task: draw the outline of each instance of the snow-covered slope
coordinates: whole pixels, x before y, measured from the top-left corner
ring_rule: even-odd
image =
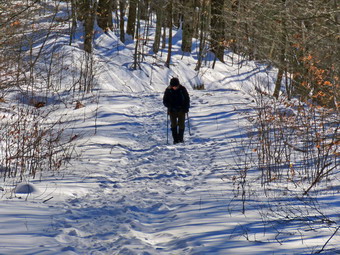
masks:
[[[55,115],[67,113],[72,120],[72,132],[77,135],[77,151],[81,156],[72,160],[66,170],[58,176],[46,176],[41,180],[30,181],[36,191],[29,194],[16,193],[16,198],[7,199],[8,193],[0,200],[0,254],[221,254],[310,254],[320,249],[333,233],[333,228],[301,233],[298,225],[278,224],[274,221],[264,221],[264,215],[272,208],[263,206],[264,198],[256,196],[256,179],[253,184],[254,196],[247,201],[245,214],[242,213],[243,203],[239,188],[235,183],[235,166],[244,150],[248,123],[245,118],[253,109],[252,95],[255,86],[261,86],[262,90],[270,90],[275,76],[275,70],[269,70],[263,65],[252,62],[237,65],[238,57],[230,53],[225,64],[217,62],[215,69],[211,69],[212,62],[208,59],[199,73],[194,70],[196,62],[193,56],[182,56],[179,50],[180,43],[175,44],[171,68],[164,67],[165,55],[147,56],[139,70],[132,70],[133,56],[133,44],[123,45],[113,33],[102,34],[96,38],[94,58],[97,64],[96,79],[98,87],[81,100],[85,107],[78,109],[70,107],[57,111]],[[172,145],[170,132],[167,144],[167,116],[162,101],[163,92],[172,76],[179,77],[182,84],[188,88],[191,97],[190,122],[190,135],[188,119],[184,144]],[[65,62],[70,64],[83,54],[77,46],[62,46],[59,50],[66,55]],[[332,201],[328,199],[331,213],[338,215],[339,198],[337,194]],[[338,252],[340,238],[338,234],[328,243],[328,247]],[[192,86],[204,84],[206,90],[193,90]],[[178,34],[173,37],[175,42],[179,41]]]

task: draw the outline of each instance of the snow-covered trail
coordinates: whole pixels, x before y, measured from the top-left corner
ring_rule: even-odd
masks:
[[[63,229],[56,238],[60,242],[68,245],[70,250],[79,254],[96,251],[103,254],[191,254],[212,251],[215,247],[226,248],[222,243],[228,242],[237,227],[234,219],[228,218],[228,204],[231,199],[231,184],[226,179],[231,152],[229,144],[236,136],[241,135],[238,126],[239,116],[235,107],[243,95],[236,91],[231,91],[226,95],[226,91],[191,91],[192,108],[190,112],[191,136],[185,132],[185,144],[173,145],[166,145],[166,116],[162,101],[162,93],[128,94],[106,91],[101,94],[97,118],[97,134],[83,146],[82,158],[84,163],[84,183],[88,183],[91,190],[83,197],[75,197],[64,203],[65,212],[55,219],[57,229]],[[94,127],[85,122],[77,128],[93,133]],[[242,250],[243,245],[229,243],[228,247],[234,251],[237,246]],[[172,137],[169,132],[169,143]]]
[[[278,223],[264,218],[267,209],[265,204],[266,198],[258,196],[256,178],[247,191],[246,213],[242,214],[242,199],[237,173],[237,165],[242,168],[242,151],[246,145],[241,141],[247,141],[246,117],[252,108],[252,103],[242,92],[234,90],[190,91],[192,106],[190,110],[191,137],[186,131],[184,144],[173,145],[166,143],[166,115],[161,92],[132,93],[101,90],[98,103],[92,95],[83,101],[85,108],[69,110],[70,118],[74,119],[72,132],[78,135],[81,157],[74,160],[60,179],[55,176],[32,182],[41,192],[32,194],[27,202],[14,199],[3,201],[0,213],[8,221],[0,219],[1,230],[0,254],[104,254],[155,254],[177,255],[209,254],[309,254],[315,245],[322,245],[329,237],[329,233],[315,243],[314,232],[309,232],[302,238],[296,225]],[[20,245],[15,241],[25,239]],[[278,234],[283,242],[277,241]]]

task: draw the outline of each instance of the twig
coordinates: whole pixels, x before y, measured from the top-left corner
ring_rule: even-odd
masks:
[[[335,231],[331,236],[326,242],[323,246],[322,249],[317,252],[315,253],[317,254],[321,254],[319,253],[323,252],[324,249],[329,242],[334,236],[340,228],[340,226],[338,226]]]
[[[47,202],[53,198],[53,196],[43,201],[43,203]]]
[[[300,148],[291,144],[286,141],[284,141],[284,145],[285,144],[290,147],[297,151],[305,153],[306,151],[307,153],[307,150]]]
[[[316,184],[320,182],[322,178],[328,175],[332,170],[336,168],[336,166],[333,167],[327,171],[328,172],[323,173],[323,170],[332,164],[333,163],[329,163],[327,164],[323,167],[321,171],[310,186],[303,194],[303,195],[307,195],[308,193]]]

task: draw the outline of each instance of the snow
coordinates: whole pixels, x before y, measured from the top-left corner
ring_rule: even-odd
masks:
[[[20,187],[31,187],[30,192],[10,190],[4,186],[0,202],[0,254],[207,254],[309,254],[320,250],[334,232],[334,227],[327,228],[318,223],[310,229],[290,221],[278,222],[270,218],[270,209],[277,210],[282,198],[270,201],[259,192],[260,184],[255,179],[252,187],[254,195],[246,202],[246,212],[242,213],[242,200],[232,178],[246,145],[242,143],[247,136],[247,114],[251,114],[254,104],[252,97],[256,87],[269,92],[275,81],[275,70],[254,62],[245,63],[241,66],[232,62],[233,53],[226,53],[226,64],[217,62],[215,69],[211,69],[212,59],[208,61],[199,73],[194,70],[196,62],[195,56],[182,56],[179,44],[175,47],[170,69],[163,67],[166,55],[148,56],[141,66],[141,70],[132,70],[133,56],[133,44],[121,44],[113,32],[99,34],[95,40],[95,60],[99,67],[96,76],[98,87],[91,93],[82,98],[83,108],[65,107],[55,113],[55,118],[66,113],[72,124],[69,131],[78,135],[76,150],[79,157],[74,158],[64,171],[24,182]],[[169,80],[173,76],[179,77],[180,81],[189,91],[192,103],[189,114],[191,136],[187,126],[184,144],[171,145],[171,133],[167,144],[167,121],[166,110],[162,104],[162,97]],[[319,202],[327,215],[334,219],[339,218],[340,195],[337,190],[322,193],[322,198]],[[72,46],[63,45],[57,49],[65,55],[64,64],[76,66],[77,60],[82,58],[82,52],[76,43]],[[328,254],[340,253],[340,237],[338,232],[327,244]],[[205,84],[205,90],[193,90],[192,85]],[[64,77],[65,83],[73,77]]]

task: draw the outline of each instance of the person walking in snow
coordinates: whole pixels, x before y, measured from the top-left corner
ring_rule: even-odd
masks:
[[[185,118],[185,114],[188,113],[190,105],[190,98],[186,88],[181,85],[178,78],[173,78],[170,81],[170,85],[166,89],[163,98],[163,103],[165,107],[167,107],[170,118],[172,135],[173,136],[174,144],[179,143],[184,143]]]

